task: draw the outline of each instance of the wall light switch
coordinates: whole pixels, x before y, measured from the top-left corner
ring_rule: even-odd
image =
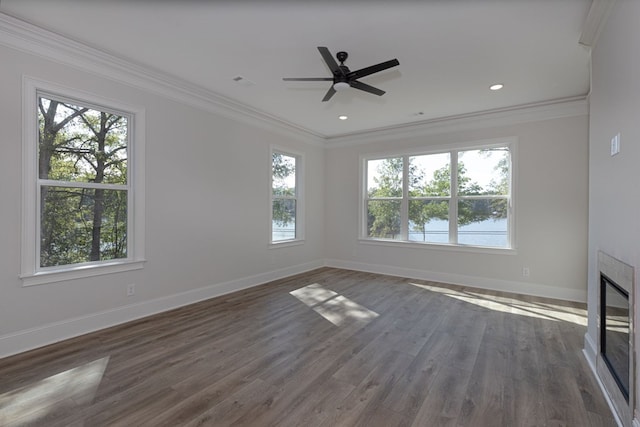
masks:
[[[617,133],[611,140],[611,156],[613,156],[619,153],[620,151],[620,133]]]

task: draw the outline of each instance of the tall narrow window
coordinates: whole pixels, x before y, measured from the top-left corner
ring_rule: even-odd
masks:
[[[37,284],[140,268],[144,259],[144,210],[143,197],[135,197],[134,192],[144,192],[144,111],[140,109],[124,109],[111,103],[103,104],[101,99],[49,84],[26,79],[24,110],[26,127],[23,145],[23,222],[22,277],[25,284]],[[58,92],[69,92],[65,96]]]
[[[272,151],[271,203],[271,239],[272,243],[292,241],[301,239],[300,220],[300,188],[299,181],[300,157],[292,154],[278,151]]]
[[[434,154],[405,155],[365,160],[366,180],[363,220],[365,238],[384,240],[490,247],[510,248],[512,244],[509,223],[511,216],[511,160],[509,146],[490,146],[469,150],[456,150]]]

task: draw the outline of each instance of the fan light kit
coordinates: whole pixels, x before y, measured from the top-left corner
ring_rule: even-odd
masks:
[[[361,82],[358,79],[387,69],[399,65],[399,61],[395,59],[354,71],[350,71],[348,67],[344,65],[344,61],[348,58],[347,52],[341,51],[335,55],[340,64],[338,64],[329,51],[327,47],[318,47],[318,50],[333,74],[333,77],[303,78],[283,78],[284,81],[332,81],[333,83],[322,100],[324,102],[328,101],[337,91],[342,91],[351,87],[357,89],[380,96],[386,92],[379,89]]]

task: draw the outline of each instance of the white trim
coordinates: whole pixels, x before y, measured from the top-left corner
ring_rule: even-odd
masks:
[[[166,74],[93,48],[0,12],[0,44],[30,54],[36,55],[64,65],[73,67],[139,89],[151,92],[188,105],[251,125],[295,137],[306,143],[317,146],[336,147],[382,141],[391,138],[399,138],[501,126],[558,118],[588,115],[588,103],[585,96],[566,98],[439,118],[406,124],[384,127],[372,130],[332,136],[320,134],[225,97],[212,91]]]
[[[33,274],[24,274],[20,276],[23,286],[31,286],[83,278],[135,270],[144,268],[145,260],[129,261],[122,261],[114,260],[114,263],[86,264],[77,264],[59,269],[41,270]]]
[[[305,240],[297,239],[295,240],[286,240],[273,242],[273,241],[269,243],[268,249],[284,248],[285,247],[297,246],[305,244]]]
[[[363,263],[333,259],[326,259],[325,266],[374,273],[420,280],[426,280],[492,290],[571,301],[587,302],[587,291],[583,290],[560,288],[547,285],[527,282],[521,282],[490,278],[486,278],[452,273],[446,273],[393,266],[389,265]]]
[[[585,336],[585,346],[582,352],[602,393],[616,422],[619,427],[624,427],[622,421],[619,417],[609,396],[597,372],[596,363],[597,354],[596,351],[596,347],[588,332]],[[636,418],[633,422],[634,427],[640,427],[640,422],[639,424]]]
[[[0,337],[0,358],[5,357],[102,329],[205,300],[219,296],[309,271],[323,266],[323,261],[314,261],[251,276],[237,279],[146,301],[127,305],[113,309],[73,318],[8,334]]]
[[[578,42],[584,46],[591,48],[593,48],[597,42],[601,31],[607,21],[608,15],[616,0],[592,0],[591,5]]]
[[[583,353],[595,374],[596,370],[596,361],[598,350],[597,352],[597,347],[596,343],[588,332],[584,335],[584,346]]]
[[[330,137],[326,139],[328,148],[353,146],[377,142],[381,142],[457,132],[514,125],[524,123],[555,119],[589,115],[587,96],[580,96],[537,103],[510,107],[434,119],[420,122],[374,129],[366,131],[345,135]]]
[[[476,246],[457,244],[438,243],[430,242],[408,241],[386,239],[364,238],[359,238],[358,243],[366,245],[394,247],[401,248],[407,248],[421,250],[427,249],[439,251],[446,251],[462,253],[476,253],[502,255],[517,255],[517,250],[510,248],[493,247],[485,246]]]
[[[160,95],[179,102],[255,126],[269,129],[289,136],[293,135],[307,143],[321,146],[324,136],[228,98],[202,87],[177,78],[168,74],[116,56],[70,39],[0,12],[0,44],[30,54],[34,54],[61,64],[79,69],[111,80]]]
[[[145,259],[145,202],[145,109],[138,106],[127,105],[99,95],[71,88],[55,83],[23,75],[22,84],[23,107],[22,112],[22,224],[21,271],[20,276],[23,280],[23,285],[28,286],[143,268]],[[37,104],[38,93],[69,99],[92,106],[104,106],[108,109],[126,113],[130,120],[129,125],[128,159],[129,163],[127,184],[129,205],[128,228],[132,237],[128,243],[128,255],[126,259],[94,263],[80,264],[44,269],[39,267],[38,241],[39,209],[37,190],[37,143],[38,139]],[[66,185],[63,181],[54,185]],[[78,187],[85,186],[79,182]]]

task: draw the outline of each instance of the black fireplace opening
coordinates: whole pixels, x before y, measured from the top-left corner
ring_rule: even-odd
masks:
[[[630,322],[629,294],[611,279],[605,275],[601,273],[601,285],[600,289],[601,297],[600,313],[601,349],[602,357],[626,400],[629,401],[629,358],[630,350],[629,346]]]

